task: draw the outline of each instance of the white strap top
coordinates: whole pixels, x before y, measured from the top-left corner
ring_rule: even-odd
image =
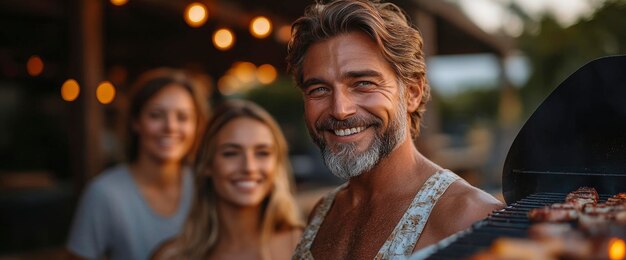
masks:
[[[380,249],[374,259],[386,259],[403,258],[411,255],[414,248],[422,232],[430,214],[436,203],[441,196],[453,182],[461,178],[449,170],[441,170],[430,176],[418,192],[407,210],[386,241]],[[310,251],[311,246],[320,227],[326,215],[330,209],[334,201],[335,195],[339,191],[347,186],[347,181],[324,197],[321,203],[317,208],[309,224],[305,230],[292,258],[293,259],[314,259]]]

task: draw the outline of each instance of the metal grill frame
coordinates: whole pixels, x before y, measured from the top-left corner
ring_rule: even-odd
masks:
[[[568,193],[582,187],[593,187],[601,194],[613,194],[626,191],[626,128],[626,75],[623,71],[626,66],[626,56],[614,56],[597,59],[585,65],[571,75],[552,92],[525,123],[512,144],[504,164],[502,176],[503,194],[508,206],[504,209],[492,212],[489,217],[472,225],[469,229],[458,233],[423,251],[411,259],[422,259],[426,254],[430,254],[427,259],[460,259],[468,257],[491,246],[493,240],[500,237],[527,238],[531,223],[527,216],[529,210],[557,203],[562,203]],[[609,196],[600,194],[600,201],[606,200]]]
[[[528,212],[532,209],[551,205],[555,203],[563,203],[568,193],[561,193],[543,192],[529,195],[525,198],[509,205],[503,209],[492,212],[487,218],[472,225],[469,229],[457,234],[445,243],[440,244],[429,250],[433,253],[426,257],[426,259],[447,260],[455,260],[467,258],[478,252],[489,248],[494,240],[501,237],[522,238],[528,238],[528,228],[533,224],[528,218]],[[599,194],[600,198],[599,203],[605,201],[611,195]]]

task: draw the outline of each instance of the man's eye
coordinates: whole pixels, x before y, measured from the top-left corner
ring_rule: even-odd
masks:
[[[374,86],[374,83],[369,81],[358,81],[356,84],[357,87],[369,87]]]
[[[328,92],[329,91],[328,88],[324,87],[311,87],[313,88],[309,88],[309,89],[306,93],[307,95],[312,96],[318,96],[323,95],[323,94]]]

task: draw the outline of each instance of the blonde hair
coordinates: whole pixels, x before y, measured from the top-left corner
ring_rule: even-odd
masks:
[[[173,254],[167,254],[176,258],[195,259],[204,258],[208,256],[217,244],[220,233],[217,210],[217,197],[211,179],[207,175],[211,168],[215,154],[216,146],[216,137],[221,129],[230,121],[242,117],[254,119],[268,126],[273,135],[277,150],[277,170],[272,190],[263,203],[262,211],[261,242],[267,242],[272,234],[278,231],[290,230],[296,228],[302,228],[304,225],[298,208],[293,197],[293,181],[291,177],[291,168],[288,157],[288,146],[283,134],[276,122],[269,113],[257,105],[249,101],[239,100],[230,100],[225,102],[215,110],[214,116],[209,120],[196,157],[195,169],[196,179],[196,186],[194,200],[190,214],[185,223],[181,234],[174,243]]]

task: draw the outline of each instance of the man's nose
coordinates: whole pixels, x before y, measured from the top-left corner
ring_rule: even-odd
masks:
[[[346,90],[340,90],[334,91],[331,110],[331,114],[335,119],[340,120],[344,120],[356,113],[356,105],[350,93]]]

